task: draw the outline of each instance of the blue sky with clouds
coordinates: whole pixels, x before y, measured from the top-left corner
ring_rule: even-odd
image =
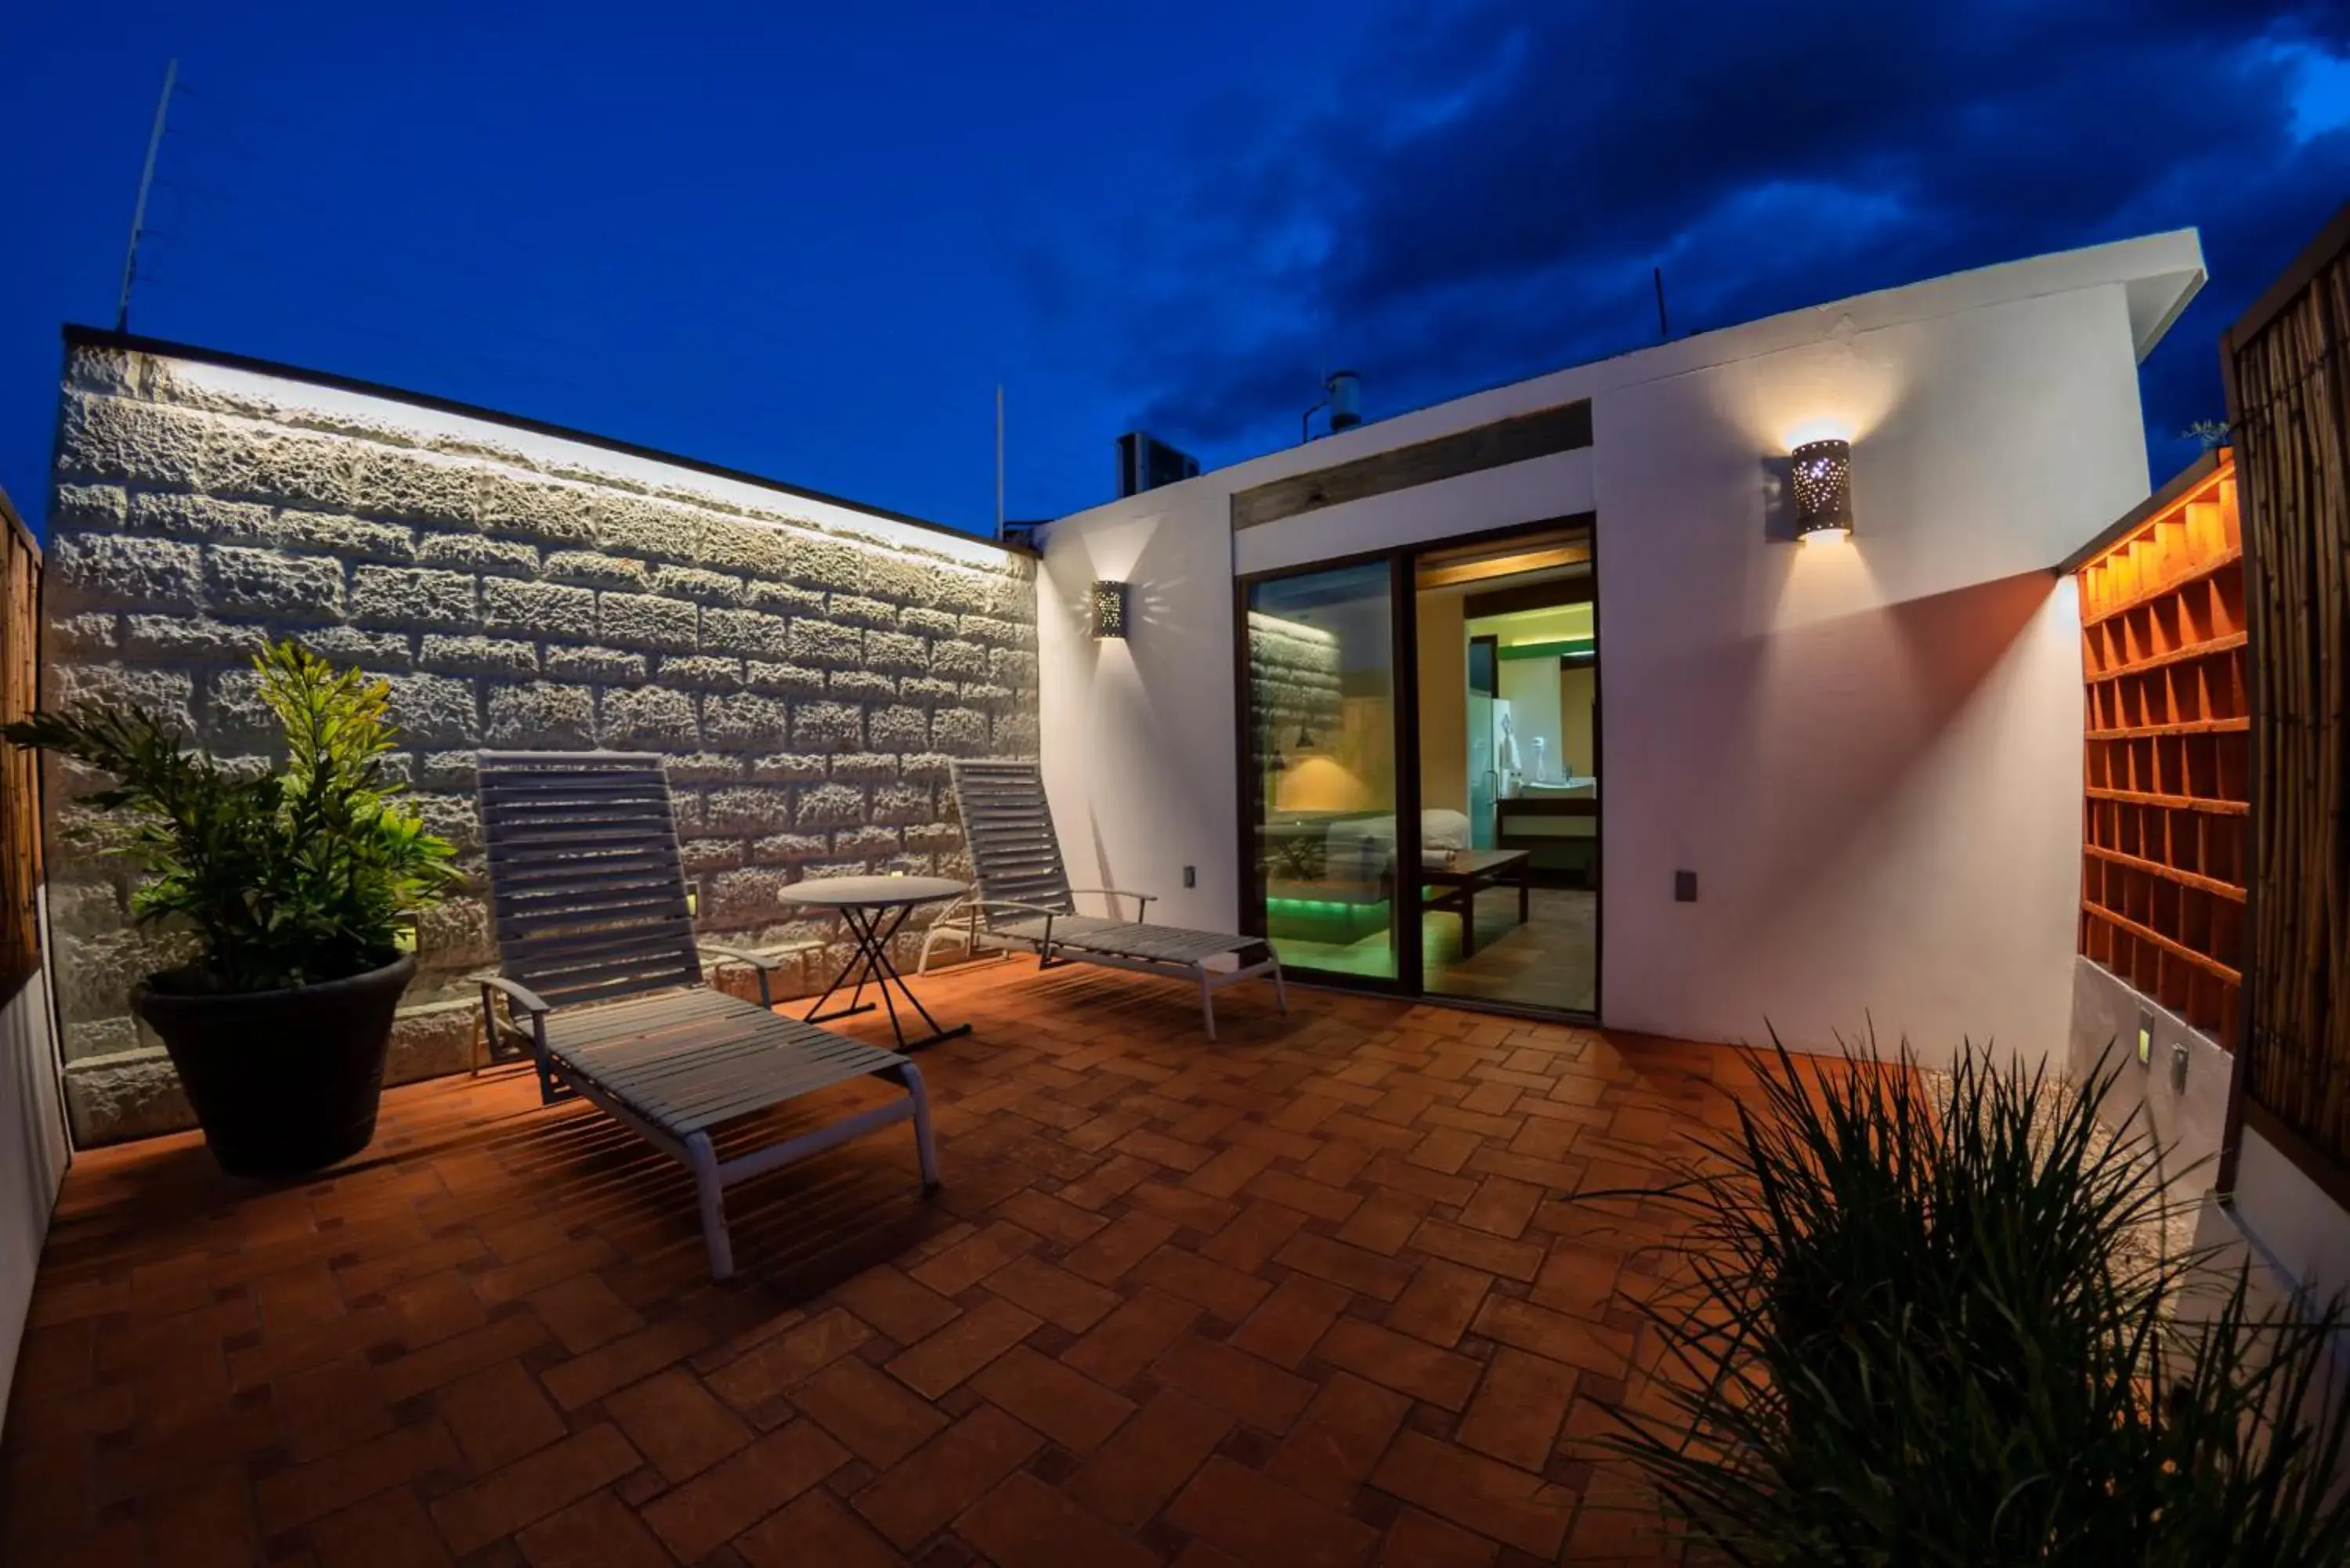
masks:
[[[621,7],[618,6],[23,6],[0,42],[0,480],[29,516],[43,512],[61,321],[110,321],[139,159],[165,58],[182,59],[133,329],[412,388],[715,460],[972,529],[992,519],[993,387],[1008,389],[1011,514],[1051,516],[1107,497],[1115,433],[1139,423],[1218,463],[1290,441],[1326,369],[1357,368],[1372,417],[1652,341],[1651,265],[1667,269],[1676,328],[1705,327],[1961,267],[2184,224],[2202,227],[2213,284],[2146,369],[2157,471],[2186,459],[2185,425],[2220,413],[2215,335],[2350,193],[2350,6],[2338,0],[1988,0],[1968,6],[1546,3],[999,4]]]

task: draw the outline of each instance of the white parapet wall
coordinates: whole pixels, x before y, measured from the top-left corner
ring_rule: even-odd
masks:
[[[93,335],[69,352],[47,554],[44,701],[130,697],[182,721],[198,741],[229,754],[266,754],[273,734],[247,661],[266,638],[285,636],[388,680],[405,744],[400,758],[429,824],[480,865],[472,760],[476,748],[615,748],[665,753],[703,926],[764,942],[833,932],[795,919],[783,890],[801,877],[859,869],[953,870],[962,860],[945,778],[951,756],[1035,754],[1035,557],[868,509],[423,400],[206,358],[127,347]],[[126,926],[124,874],[71,842],[84,781],[53,770],[49,846],[68,1104],[77,1137],[98,1141],[188,1125],[170,1065],[127,1011],[130,984],[181,951],[173,940]],[[394,1035],[393,1082],[463,1067],[475,1016],[459,977],[493,958],[487,910],[474,884],[422,922],[419,975]],[[787,979],[818,986],[821,960]]]

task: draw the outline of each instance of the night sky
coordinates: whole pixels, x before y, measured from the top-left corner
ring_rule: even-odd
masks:
[[[1986,263],[2184,225],[2200,226],[2213,280],[2144,371],[2157,480],[2193,454],[2186,426],[2221,415],[2215,336],[2350,194],[2350,0],[1981,0],[1966,5],[1188,0],[1185,4],[901,3],[754,6],[107,5],[17,0],[0,34],[0,482],[38,526],[54,423],[60,322],[111,322],[132,192],[165,58],[182,62],[131,322],[137,331],[382,381],[625,438],[976,530],[992,524],[993,387],[1008,389],[1011,515],[1054,516],[1109,496],[1114,435],[1139,423],[1215,465],[1293,441],[1325,369],[1357,369],[1371,419],[1656,340],[1649,267],[1665,267],[1677,334]]]

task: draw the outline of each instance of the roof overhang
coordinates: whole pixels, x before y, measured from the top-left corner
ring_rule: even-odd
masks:
[[[2189,228],[2015,260],[1900,285],[1716,328],[1406,411],[1302,445],[1259,454],[1163,489],[1194,485],[1232,493],[1284,480],[1636,385],[1817,343],[1830,334],[1843,337],[2067,293],[2113,289],[2123,295],[2135,357],[2142,363],[2203,287],[2207,275],[2199,232]],[[1137,504],[1127,498],[1104,504],[1112,509]]]
[[[2160,242],[2185,241],[2178,265],[2128,279],[2125,287],[2137,355],[2142,363],[2205,286],[2208,275],[2202,264],[2199,235],[2191,229],[2138,243],[2152,245]]]

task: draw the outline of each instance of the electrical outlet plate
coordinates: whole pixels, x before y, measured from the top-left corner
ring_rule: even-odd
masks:
[[[2151,1065],[2153,1030],[2151,1013],[2140,1012],[2137,1021],[2137,1058],[2142,1067]]]
[[[1187,865],[1182,869],[1182,886],[1187,889],[1196,888],[1196,867]]]

